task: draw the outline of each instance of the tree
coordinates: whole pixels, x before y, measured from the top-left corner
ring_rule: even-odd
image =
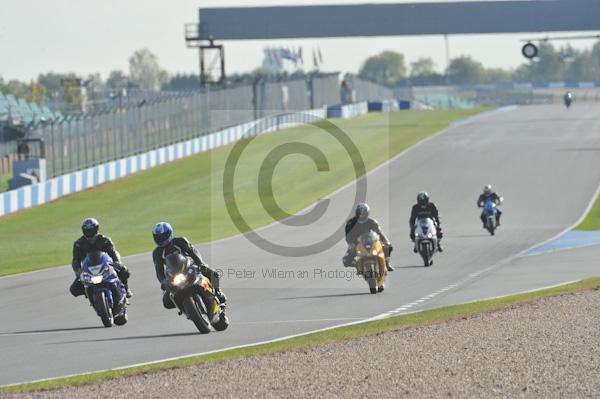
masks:
[[[119,89],[124,88],[128,86],[128,77],[122,71],[118,70],[114,70],[110,72],[108,77],[105,83],[105,86],[110,89]]]
[[[424,76],[429,76],[435,74],[435,65],[434,61],[430,58],[426,57],[422,57],[411,63],[411,71],[410,73],[411,77]]]
[[[162,85],[168,81],[168,74],[160,68],[157,56],[152,53],[149,49],[146,48],[135,51],[129,59],[129,72],[130,80],[141,88],[155,91],[159,90]]]
[[[162,86],[162,90],[182,91],[189,90],[196,90],[200,88],[200,81],[198,75],[192,74],[177,74],[171,77],[167,84]]]
[[[43,106],[45,102],[46,91],[46,87],[37,83],[34,81],[32,79],[28,87],[27,101],[31,103],[35,103],[41,106]]]
[[[404,55],[401,53],[390,51],[385,51],[375,56],[369,57],[363,64],[359,72],[359,77],[368,80],[373,81],[386,86],[397,86],[403,78],[405,78],[407,71]]]
[[[513,78],[511,71],[500,68],[488,68],[484,70],[483,81],[485,83],[501,83],[512,82]]]
[[[483,65],[479,62],[474,60],[469,56],[461,56],[451,60],[446,71],[447,76],[450,83],[459,85],[464,84],[475,84],[482,83],[483,81],[485,71]]]
[[[529,76],[531,81],[556,81],[564,79],[565,64],[558,51],[549,43],[541,42],[538,48],[538,60],[530,63],[529,65]]]
[[[75,73],[61,73],[49,72],[47,73],[38,75],[37,82],[38,84],[43,86],[51,93],[62,90],[62,85],[61,80],[65,78],[75,78]]]

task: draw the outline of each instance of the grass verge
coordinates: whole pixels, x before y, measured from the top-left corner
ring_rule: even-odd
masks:
[[[594,230],[600,230],[600,198],[598,198],[594,204],[590,211],[582,222],[574,229],[579,230],[591,231]]]
[[[0,174],[0,193],[2,193],[6,191],[8,191],[8,180],[12,177],[12,173],[3,173],[5,174]]]
[[[0,221],[0,276],[36,270],[70,263],[72,243],[80,234],[81,219],[92,216],[100,220],[101,232],[110,235],[122,254],[126,255],[150,251],[153,247],[151,228],[154,223],[163,220],[169,221],[179,235],[185,235],[193,242],[207,242],[237,234],[238,230],[228,214],[223,198],[223,175],[226,159],[234,147],[230,145],[215,150],[161,166],[66,197],[52,203],[2,217]],[[252,229],[271,223],[274,219],[262,206],[263,200],[275,200],[286,213],[294,214],[355,178],[348,152],[319,125],[299,127],[261,136],[251,141],[241,157],[236,170],[234,192],[242,214]],[[425,138],[445,128],[454,121],[480,112],[485,109],[462,110],[411,111],[370,114],[349,120],[332,120],[359,149],[367,170],[371,169]],[[305,143],[317,148],[324,154],[328,164],[316,164],[305,155],[294,154],[286,156],[279,162],[266,167],[266,177],[272,172],[273,190],[269,198],[258,191],[259,170],[273,149],[284,144]],[[326,173],[315,173],[324,169]]]
[[[537,291],[507,296],[499,298],[452,306],[410,314],[391,317],[386,319],[328,330],[272,343],[202,355],[148,365],[116,370],[111,370],[32,383],[4,387],[0,387],[0,393],[21,393],[34,391],[55,389],[86,384],[164,370],[220,361],[240,359],[251,356],[264,355],[293,350],[303,349],[322,344],[420,326],[424,326],[445,321],[459,319],[486,312],[497,311],[512,305],[530,302],[548,297],[574,293],[579,291],[593,289],[600,289],[600,278],[592,278],[573,283]]]

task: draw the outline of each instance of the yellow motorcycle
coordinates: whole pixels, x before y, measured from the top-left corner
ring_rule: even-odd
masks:
[[[215,295],[215,291],[211,283],[210,279],[203,275],[195,264],[188,258],[177,253],[168,256],[165,260],[165,274],[168,285],[168,289],[171,300],[176,305],[179,310],[179,315],[184,314],[193,321],[198,330],[202,333],[210,333],[211,327],[217,331],[224,331],[229,325],[229,320],[225,313],[225,304],[221,304]]]
[[[384,282],[387,275],[386,261],[382,243],[378,234],[372,231],[370,231],[360,235],[357,240],[356,249],[356,255],[354,259],[354,265],[357,269],[358,274],[363,276],[369,287],[371,294],[375,294],[384,290]]]

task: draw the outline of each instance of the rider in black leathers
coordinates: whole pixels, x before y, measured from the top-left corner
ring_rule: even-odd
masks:
[[[356,248],[355,248],[358,237],[365,232],[372,231],[378,234],[382,243],[384,252],[386,259],[386,266],[388,271],[393,271],[394,269],[390,264],[390,256],[393,248],[390,242],[381,230],[380,226],[376,220],[369,217],[370,207],[365,203],[359,203],[356,207],[355,216],[347,221],[345,228],[345,234],[348,245],[348,249],[343,258],[343,262],[344,266],[348,267],[352,266],[352,262],[356,254]]]
[[[410,239],[415,243],[415,224],[417,219],[426,218],[431,218],[436,226],[438,242],[438,251],[443,253],[443,249],[441,245],[441,239],[443,238],[443,234],[440,220],[438,210],[434,203],[429,201],[429,197],[427,192],[419,192],[417,196],[417,204],[413,205],[409,221],[410,233]],[[416,254],[417,250],[416,245],[413,250]]]
[[[502,198],[498,194],[493,191],[492,186],[488,184],[484,187],[483,192],[479,197],[477,201],[477,206],[482,209],[487,201],[494,201],[495,204],[498,205],[502,202]],[[497,226],[500,226],[500,219],[502,212],[497,206],[496,209],[496,222]],[[486,226],[485,216],[482,211],[480,218],[483,224],[483,227],[485,230]]]
[[[130,276],[130,272],[121,262],[120,256],[111,239],[108,237],[98,233],[99,229],[99,224],[97,220],[93,218],[86,218],[82,224],[82,229],[83,235],[74,242],[73,249],[72,267],[76,277],[69,289],[72,295],[76,297],[84,294],[85,292],[83,284],[80,279],[81,269],[81,263],[90,252],[99,251],[107,253],[113,260],[113,267],[119,278],[127,290],[127,297],[130,298],[132,293],[128,286],[128,280]]]
[[[165,274],[164,267],[167,256],[173,253],[177,253],[191,258],[196,266],[198,266],[202,274],[210,279],[215,291],[215,295],[223,305],[226,301],[226,295],[220,291],[220,281],[218,273],[209,267],[202,259],[199,253],[190,243],[185,237],[174,237],[172,228],[169,223],[161,222],[155,225],[153,229],[153,234],[154,240],[157,246],[152,254],[157,279],[160,283],[163,290],[163,304],[165,308],[170,309],[175,307],[170,298],[167,283],[165,280]]]
[[[563,98],[565,106],[568,108],[570,107],[573,100],[573,96],[571,92],[569,90],[564,96]]]

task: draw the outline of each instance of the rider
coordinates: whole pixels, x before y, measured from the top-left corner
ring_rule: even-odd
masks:
[[[389,259],[393,248],[390,242],[383,233],[377,221],[369,217],[370,207],[365,203],[360,203],[356,205],[355,216],[347,221],[345,229],[346,240],[348,244],[348,249],[343,258],[343,264],[347,267],[352,266],[352,261],[356,254],[356,243],[359,236],[366,232],[371,231],[377,233],[380,237],[386,259],[386,266],[388,271],[393,271],[394,269],[390,264]]]
[[[477,207],[482,208],[486,202],[491,201],[498,205],[502,202],[502,198],[498,194],[494,192],[491,185],[487,184],[484,188],[477,201]],[[500,227],[500,219],[502,212],[499,208],[496,208],[496,225]],[[480,218],[483,224],[483,227],[485,230],[486,226],[485,216],[482,211]]]
[[[571,92],[569,91],[567,91],[564,96],[564,99],[565,103],[572,101],[573,97]]]
[[[152,253],[157,278],[161,284],[161,288],[164,290],[163,297],[163,304],[167,309],[174,308],[174,305],[170,299],[165,278],[164,267],[167,256],[173,253],[178,253],[182,255],[190,257],[200,269],[201,273],[209,278],[215,290],[215,294],[221,303],[226,303],[226,297],[220,290],[218,273],[211,269],[203,261],[199,253],[190,243],[185,237],[174,237],[173,229],[169,223],[163,222],[159,222],[153,227],[152,232],[154,240],[158,247]]]
[[[122,264],[119,253],[116,249],[111,239],[108,237],[98,233],[99,229],[99,222],[93,218],[86,218],[82,224],[82,229],[83,235],[73,243],[73,252],[72,267],[76,277],[70,288],[71,294],[76,297],[85,294],[84,287],[80,279],[81,269],[81,263],[90,252],[99,251],[104,252],[110,256],[113,262],[112,266],[127,290],[127,298],[131,297],[132,293],[128,286],[128,281],[130,274],[126,266]]]
[[[429,194],[423,191],[418,193],[417,198],[417,204],[413,205],[409,221],[410,231],[410,239],[415,243],[415,224],[417,219],[430,218],[434,221],[437,230],[438,246],[438,251],[443,253],[443,249],[441,245],[441,240],[443,236],[438,210],[434,203],[429,201]],[[417,250],[416,245],[413,250],[416,254]]]

